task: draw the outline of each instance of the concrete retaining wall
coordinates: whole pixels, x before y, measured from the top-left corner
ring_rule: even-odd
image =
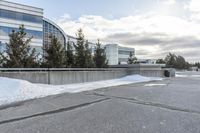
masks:
[[[135,74],[139,74],[144,76],[155,77],[163,77],[163,71],[160,66],[156,65],[152,66],[148,65],[127,65],[129,66],[124,66],[120,68],[115,67],[113,68],[105,68],[101,69],[91,68],[75,68],[55,69],[0,69],[0,77],[4,77],[20,79],[26,80],[33,83],[51,84],[55,85],[59,85],[76,83],[80,83],[87,82],[104,80],[120,78],[128,75]]]
[[[9,72],[0,72],[0,77],[5,77],[19,79],[26,80],[33,83],[39,83],[46,84],[50,83],[48,81],[48,76],[49,78],[48,73],[49,72],[31,72],[25,71],[27,72],[22,71],[18,72],[11,72],[7,71]]]
[[[87,82],[98,81],[102,80],[113,79],[123,77],[127,75],[126,71],[119,69],[121,70],[116,70],[98,71],[54,71],[50,72],[50,84],[65,84],[80,83]]]
[[[139,74],[143,76],[150,77],[164,77],[164,69],[161,68],[165,66],[164,64],[133,64],[131,65],[116,65],[111,67],[116,68],[122,68],[127,69],[127,71],[128,75],[133,74]]]

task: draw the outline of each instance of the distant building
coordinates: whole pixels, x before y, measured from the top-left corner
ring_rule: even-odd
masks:
[[[118,64],[118,44],[108,44],[105,46],[106,56],[108,61],[108,65],[114,65]]]
[[[134,57],[135,55],[135,49],[133,48],[128,47],[124,47],[118,46],[118,60],[119,64],[127,64],[128,60],[129,56],[130,58],[130,54],[131,52]]]
[[[200,71],[198,67],[191,67],[190,66],[189,71]]]
[[[130,53],[134,54],[132,55],[135,56],[135,49],[133,48],[126,47],[122,47],[117,44],[108,44],[106,45],[105,46],[107,59],[108,61],[108,65],[114,65],[123,64],[127,64],[129,56],[130,56]]]
[[[156,60],[154,59],[137,59],[136,63],[139,64],[156,64]]]

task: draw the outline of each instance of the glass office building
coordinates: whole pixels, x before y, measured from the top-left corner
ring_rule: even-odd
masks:
[[[43,45],[45,46],[49,46],[51,42],[50,36],[52,35],[56,37],[63,46],[64,47],[65,47],[67,38],[66,39],[67,35],[65,35],[65,33],[61,28],[51,21],[45,18],[43,20]]]
[[[20,4],[6,1],[4,0],[0,0],[0,52],[5,51],[6,45],[9,41],[9,35],[13,30],[17,31],[19,27],[19,26],[24,25],[25,29],[26,34],[27,32],[27,37],[33,37],[30,44],[32,48],[35,48],[37,53],[43,55],[43,46],[48,46],[51,44],[51,40],[49,37],[52,35],[56,36],[62,45],[66,48],[66,44],[69,39],[71,46],[75,50],[73,46],[76,42],[76,38],[68,35],[56,24],[50,20],[46,18],[43,17],[43,9],[35,7]],[[116,65],[120,62],[121,63],[126,63],[128,59],[130,52],[133,52],[135,55],[135,51],[133,48],[121,47],[117,45],[119,44],[109,44],[104,46],[106,50],[106,52],[107,58],[109,62],[109,65]],[[96,47],[94,43],[89,43],[89,47],[91,50],[94,55],[95,49]]]
[[[25,29],[25,31],[27,34],[27,38],[29,37],[33,37],[33,38],[30,44],[32,48],[36,49],[37,53],[43,54],[43,52],[42,47],[50,45],[50,35],[55,35],[63,46],[65,46],[67,38],[67,36],[61,28],[51,21],[43,17],[43,9],[35,7],[20,4],[6,1],[2,0],[0,0],[0,51],[4,51],[7,43],[9,42],[9,35],[13,30],[18,31],[18,29],[20,25],[24,25]]]
[[[27,33],[27,37],[33,37],[32,41],[31,42],[31,47],[37,49],[35,50],[39,53],[42,53],[43,37],[43,9],[29,6],[11,2],[0,0],[0,51],[4,51],[7,43],[9,42],[9,35],[13,30],[17,31],[19,27],[19,26],[23,24],[25,28],[25,32]]]

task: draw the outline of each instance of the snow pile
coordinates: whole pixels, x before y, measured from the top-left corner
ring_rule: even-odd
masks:
[[[56,85],[58,86],[53,85],[35,84],[33,84],[27,81],[15,79],[6,78],[0,77],[0,105],[5,104],[7,104],[13,102],[22,101],[30,99],[45,97],[46,96],[59,94],[64,93],[76,93],[86,91],[93,90],[101,88],[115,86],[128,84],[153,81],[159,80],[163,80],[161,78],[147,77],[142,76],[138,75],[130,75],[132,76],[127,76],[119,79],[107,80],[103,81],[91,82],[75,84],[65,85]]]

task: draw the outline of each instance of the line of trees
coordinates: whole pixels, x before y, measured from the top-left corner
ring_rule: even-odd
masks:
[[[195,66],[199,68],[200,68],[200,63],[191,64],[185,60],[185,58],[183,56],[177,55],[170,53],[164,58],[166,59],[159,59],[155,62],[158,64],[166,64],[166,67],[169,67],[179,69],[188,69],[193,66]]]
[[[38,67],[47,68],[73,68],[71,67],[80,68],[90,68],[95,67],[99,68],[108,67],[108,62],[106,58],[105,50],[101,45],[100,41],[98,40],[96,44],[96,48],[93,56],[90,47],[89,49],[89,44],[84,35],[82,29],[79,29],[77,35],[77,42],[74,43],[73,46],[70,44],[70,40],[69,39],[66,45],[66,50],[65,48],[56,37],[52,35],[50,36],[51,42],[49,46],[47,46],[43,47],[43,57],[39,59],[39,54],[36,54],[36,49],[32,48],[31,48],[30,44],[33,37],[28,38],[23,25],[21,25],[18,31],[14,31],[14,29],[12,32],[9,36],[9,42],[6,46],[6,50],[0,53],[0,61],[1,67],[10,68],[34,68]],[[74,46],[75,50],[72,50]]]
[[[193,65],[194,66],[200,68],[200,62],[198,62]]]

